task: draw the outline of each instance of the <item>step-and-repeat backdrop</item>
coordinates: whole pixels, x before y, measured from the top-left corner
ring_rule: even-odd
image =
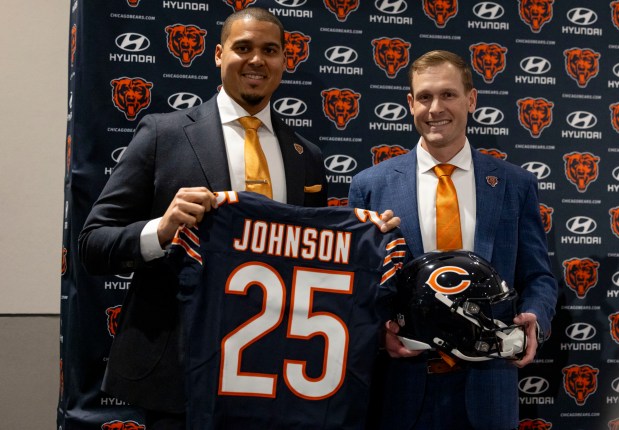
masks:
[[[474,147],[527,169],[539,178],[540,208],[546,227],[553,269],[561,287],[551,340],[542,348],[535,363],[520,372],[521,429],[619,429],[619,1],[531,0],[489,1],[425,0],[74,0],[71,4],[68,73],[65,202],[62,253],[60,367],[58,427],[67,430],[143,428],[141,411],[99,391],[124,294],[131,286],[131,276],[87,276],[77,257],[77,237],[90,208],[129,142],[137,123],[147,114],[191,107],[213,96],[220,85],[219,71],[214,64],[214,51],[223,21],[233,10],[255,5],[270,9],[286,26],[287,71],[272,104],[291,126],[322,147],[328,174],[330,205],[345,205],[350,178],[362,169],[411,150],[418,138],[407,107],[407,67],[417,56],[431,49],[453,50],[470,61],[479,93],[478,106],[468,124],[468,137]]]

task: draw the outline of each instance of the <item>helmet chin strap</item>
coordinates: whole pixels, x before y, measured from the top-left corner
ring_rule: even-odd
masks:
[[[509,327],[501,321],[495,319],[494,322],[500,330],[494,330],[494,334],[500,339],[501,351],[489,354],[487,356],[477,357],[467,356],[454,347],[450,352],[458,358],[468,361],[485,361],[494,358],[511,358],[525,350],[526,338],[523,328],[519,326],[513,326]],[[457,305],[444,294],[436,292],[435,296],[439,301],[447,306],[458,314],[483,330],[488,330],[475,319],[467,315],[463,307],[459,305]],[[447,347],[446,342],[439,338],[434,338],[433,342],[440,346]]]

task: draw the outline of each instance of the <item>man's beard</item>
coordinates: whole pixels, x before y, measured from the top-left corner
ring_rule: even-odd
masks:
[[[265,96],[264,95],[250,94],[244,93],[246,94],[241,94],[242,99],[248,104],[252,106],[254,106],[258,105],[263,101]]]

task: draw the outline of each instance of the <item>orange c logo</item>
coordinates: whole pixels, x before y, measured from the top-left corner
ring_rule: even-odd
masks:
[[[462,292],[467,289],[470,285],[472,281],[466,280],[462,280],[459,284],[452,287],[446,287],[440,284],[438,279],[440,275],[447,273],[455,273],[459,275],[470,275],[467,271],[459,267],[455,266],[444,266],[433,271],[430,276],[426,282],[431,288],[437,292],[448,295],[457,294]]]

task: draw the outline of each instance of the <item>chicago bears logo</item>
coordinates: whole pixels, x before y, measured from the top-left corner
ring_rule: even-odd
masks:
[[[60,369],[59,376],[59,397],[62,399],[64,392],[64,380],[63,363],[63,359],[60,359],[59,364],[59,371]]]
[[[73,24],[70,34],[70,60],[72,67],[74,64],[76,51],[77,35],[77,28],[76,24]]]
[[[617,312],[612,314],[608,316],[610,323],[610,334],[613,340],[617,343],[619,343],[619,312]]]
[[[68,265],[67,262],[67,257],[68,251],[64,246],[62,249],[61,274],[61,276],[65,274],[67,270]]]
[[[389,78],[395,78],[399,70],[407,66],[409,62],[409,50],[411,44],[399,38],[390,38],[385,37],[377,39],[373,39],[371,43],[373,47],[373,56],[375,64],[385,72]]]
[[[590,49],[572,48],[564,50],[565,62],[565,68],[568,75],[577,82],[578,86],[582,88],[586,87],[590,79],[591,79],[598,75],[599,71],[599,62],[600,54]]]
[[[337,198],[331,197],[329,198],[328,199],[328,206],[347,206],[348,204],[348,198]]]
[[[480,75],[481,75],[486,83],[492,83],[497,75],[505,70],[507,48],[495,43],[482,43],[484,42],[469,46],[471,53],[471,58],[473,69]]]
[[[519,0],[520,7],[519,8],[520,19],[529,26],[532,32],[539,33],[542,27],[553,18],[553,6],[554,0]]]
[[[535,419],[525,419],[520,421],[519,425],[518,430],[549,430],[552,428],[552,424],[542,419],[537,418]]]
[[[131,120],[135,120],[139,112],[149,106],[151,101],[151,89],[154,84],[139,77],[133,78],[123,77],[111,81],[112,91],[112,100],[116,108],[125,114],[126,119]]]
[[[101,427],[102,430],[146,430],[146,426],[138,423],[134,421],[120,421],[117,420],[113,421],[104,423]]]
[[[132,7],[137,7],[139,4],[140,0],[127,0],[128,5]]]
[[[498,159],[505,160],[507,157],[507,153],[506,153],[495,148],[485,149],[487,148],[479,148],[478,151],[486,155],[488,155]]]
[[[323,0],[325,5],[327,9],[331,12],[337,17],[338,21],[344,22],[347,18],[350,13],[358,9],[360,2],[359,0]]]
[[[608,429],[611,430],[619,430],[619,418],[615,419],[614,419],[608,422]]]
[[[618,29],[619,29],[619,1],[613,1],[610,3],[611,13],[611,18],[614,26]]]
[[[371,148],[371,152],[373,156],[373,165],[376,165],[383,161],[409,152],[409,150],[399,145],[379,145]]]
[[[584,298],[589,290],[597,285],[598,277],[598,269],[600,265],[597,261],[587,258],[582,259],[578,258],[571,258],[571,259],[563,261],[564,273],[564,278],[567,286],[575,292],[578,298]]]
[[[589,185],[598,179],[599,171],[598,165],[601,157],[599,157],[587,152],[583,153],[577,152],[571,152],[573,153],[564,154],[563,158],[565,163],[565,174],[567,179],[576,186],[577,190],[582,193],[586,191]]]
[[[619,133],[619,103],[617,103],[610,105],[609,108],[611,112],[611,123],[616,132]]]
[[[118,320],[122,307],[121,305],[117,305],[106,309],[107,321],[107,328],[110,336],[115,337],[118,327]]]
[[[179,60],[184,67],[190,67],[194,59],[204,53],[205,47],[205,43],[204,38],[207,33],[205,30],[193,25],[174,24],[166,27],[165,30],[167,34],[167,45],[169,52]]]
[[[359,113],[359,99],[361,98],[361,94],[348,89],[342,89],[332,88],[327,90],[323,90],[321,94],[323,99],[323,111],[326,117],[332,121],[336,125],[337,129],[341,130],[345,129],[349,121],[357,117]]]
[[[599,370],[588,365],[571,365],[562,369],[564,377],[564,388],[567,394],[575,400],[578,405],[584,405],[588,397],[597,390],[597,377]]]
[[[309,42],[311,41],[311,37],[299,32],[285,32],[285,43],[284,47],[286,62],[286,70],[291,73],[295,71],[300,63],[306,61],[309,56]]]
[[[616,237],[619,238],[619,206],[612,208],[609,210],[610,218],[611,230]]]
[[[540,213],[542,220],[545,233],[547,233],[551,230],[552,226],[552,215],[554,211],[554,209],[544,204],[540,203],[539,205],[540,209]]]
[[[552,110],[554,103],[543,98],[529,98],[519,99],[517,102],[519,110],[519,121],[522,126],[527,129],[533,138],[539,138],[543,130],[551,124],[553,119]]]
[[[466,277],[470,277],[469,272],[462,268],[457,266],[444,266],[434,270],[426,281],[425,283],[431,287],[436,292],[447,295],[458,294],[466,290],[471,285],[471,281]]]
[[[444,28],[450,19],[457,15],[458,11],[458,0],[423,0],[423,9],[426,16],[435,22],[435,25],[439,28]]]
[[[224,2],[236,11],[239,11],[256,2],[256,0],[223,0]]]
[[[66,169],[67,175],[70,171],[71,160],[72,144],[72,139],[71,135],[67,135],[66,150]]]

